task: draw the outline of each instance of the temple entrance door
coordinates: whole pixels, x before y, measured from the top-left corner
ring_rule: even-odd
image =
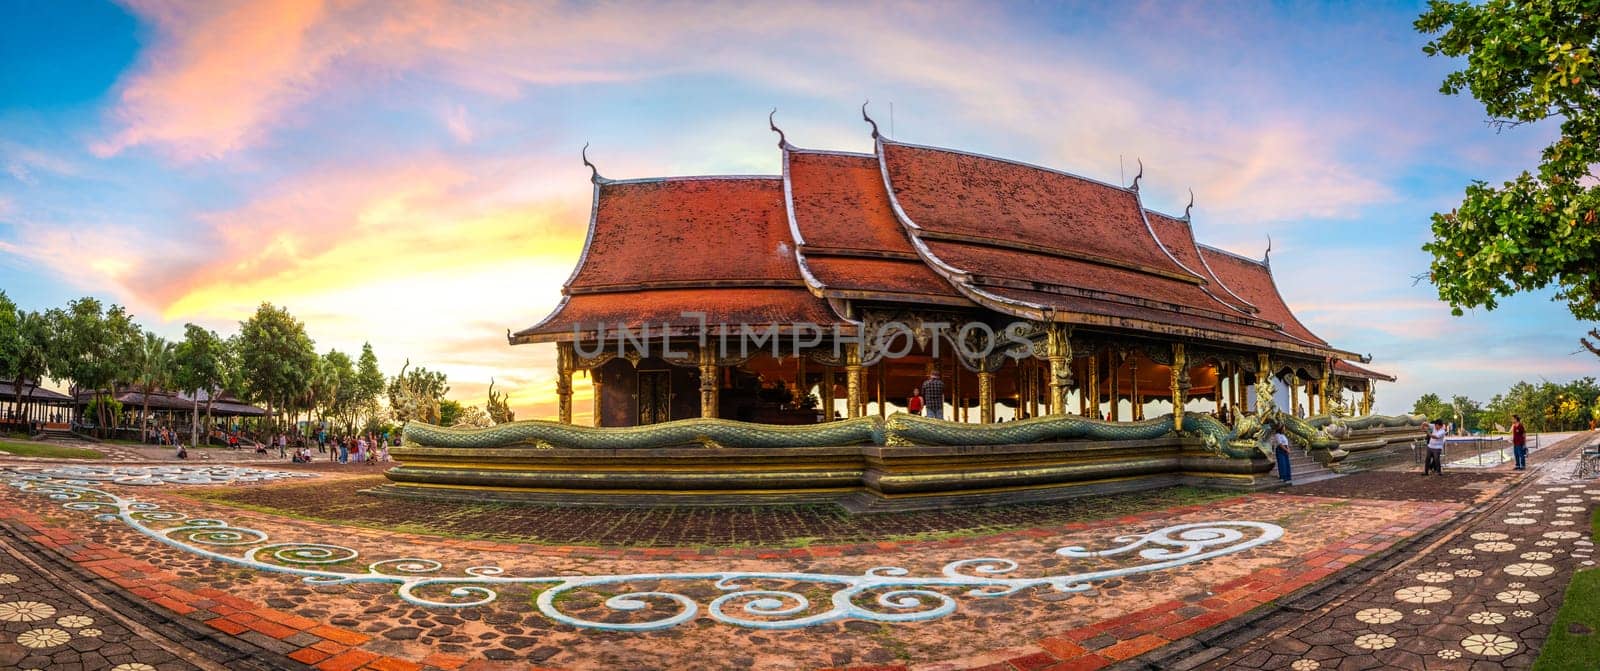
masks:
[[[644,425],[664,422],[671,420],[671,380],[669,371],[639,371],[638,376],[637,398],[638,402],[638,425]]]

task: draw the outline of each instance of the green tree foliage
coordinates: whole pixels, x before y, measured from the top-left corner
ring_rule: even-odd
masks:
[[[456,424],[463,415],[465,410],[463,406],[460,402],[449,399],[443,399],[439,401],[439,415],[438,424],[441,426],[452,426]]]
[[[1448,420],[1454,416],[1454,412],[1448,403],[1442,400],[1437,394],[1429,393],[1422,396],[1413,404],[1412,414],[1426,416],[1429,420],[1438,419],[1444,419]]]
[[[378,419],[381,411],[380,400],[386,389],[386,378],[380,369],[377,358],[370,343],[364,343],[357,362],[353,401],[351,428],[364,417],[371,423]]]
[[[16,334],[6,362],[0,363],[0,367],[10,371],[8,379],[13,383],[15,392],[13,399],[14,409],[20,416],[23,411],[23,394],[25,385],[38,386],[49,372],[51,363],[50,357],[52,334],[50,321],[42,313],[16,310]]]
[[[11,301],[4,291],[0,289],[0,379],[11,380],[17,375],[23,342],[19,322],[19,312],[16,305]]]
[[[314,365],[318,359],[313,342],[306,333],[304,325],[285,310],[263,302],[251,318],[241,323],[238,346],[239,363],[245,388],[251,398],[266,403],[275,414],[294,409],[296,401],[304,396],[309,387]]]
[[[1434,37],[1424,47],[1425,54],[1465,59],[1463,68],[1446,76],[1440,91],[1453,96],[1466,91],[1483,104],[1493,124],[1503,127],[1559,118],[1560,137],[1544,150],[1536,173],[1525,172],[1497,187],[1478,180],[1467,187],[1465,198],[1455,211],[1433,215],[1434,240],[1423,247],[1433,255],[1430,279],[1458,316],[1467,307],[1495,308],[1498,298],[1554,285],[1576,318],[1600,321],[1600,190],[1591,168],[1600,163],[1600,68],[1595,57],[1600,48],[1600,4],[1583,0],[1489,0],[1481,4],[1432,0],[1428,11],[1415,22],[1416,30]],[[1600,356],[1600,346],[1585,339],[1584,345]],[[1600,340],[1600,328],[1589,333]]]
[[[52,342],[52,361],[59,370],[52,369],[51,376],[70,381],[76,390],[93,392],[97,398],[109,396],[117,383],[130,381],[135,376],[131,363],[137,360],[137,353],[143,338],[142,331],[121,306],[113,305],[106,309],[96,298],[84,297],[71,302],[65,310],[52,310],[49,317],[55,337]],[[116,419],[117,413],[107,413],[108,403],[97,403],[91,416],[95,419],[97,429],[102,435],[110,422]]]
[[[1504,393],[1496,395],[1480,408],[1478,403],[1464,396],[1455,396],[1450,404],[1443,402],[1437,394],[1425,394],[1417,400],[1413,407],[1414,412],[1454,421],[1456,408],[1460,408],[1467,428],[1489,431],[1509,431],[1513,415],[1519,415],[1529,431],[1545,432],[1587,429],[1590,422],[1600,419],[1600,384],[1592,377],[1583,377],[1564,384],[1545,382],[1537,384],[1521,381],[1514,384]]]
[[[175,369],[172,344],[153,332],[145,332],[137,351],[137,358],[133,363],[134,383],[143,396],[140,418],[141,429],[149,417],[149,395],[157,391],[173,388]]]
[[[331,350],[323,356],[321,363],[326,382],[329,386],[325,411],[345,433],[353,432],[363,413],[356,367],[348,355],[337,350]]]
[[[176,388],[192,395],[203,391],[207,393],[206,410],[206,426],[212,426],[211,410],[216,397],[227,390],[233,357],[229,347],[230,341],[222,339],[219,334],[189,322],[185,327],[185,338],[175,346],[174,357],[176,363],[173,378]]]

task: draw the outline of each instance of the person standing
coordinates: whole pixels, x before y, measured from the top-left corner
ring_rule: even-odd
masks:
[[[924,401],[922,397],[920,388],[914,388],[907,402],[907,408],[910,414],[915,415],[921,415],[924,409]]]
[[[936,368],[931,370],[928,377],[922,384],[920,389],[928,418],[943,419],[944,384],[940,377],[940,372]]]
[[[1289,448],[1290,444],[1282,424],[1275,427],[1272,439],[1274,447],[1274,453],[1279,477],[1282,482],[1292,484],[1292,478]]]
[[[1525,428],[1518,415],[1512,415],[1513,422],[1511,430],[1512,436],[1513,454],[1515,461],[1515,470],[1526,470],[1526,462],[1528,451],[1526,444]]]
[[[1444,420],[1435,419],[1429,434],[1425,464],[1424,476],[1431,472],[1442,475],[1442,459],[1447,431]]]

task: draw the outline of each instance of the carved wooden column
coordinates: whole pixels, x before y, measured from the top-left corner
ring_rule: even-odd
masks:
[[[876,401],[878,405],[879,413],[880,418],[886,417],[886,376],[887,360],[880,360],[876,367],[876,383],[875,387],[876,391]]]
[[[994,405],[995,401],[994,394],[994,373],[986,370],[980,370],[978,375],[980,423],[989,424],[994,422]]]
[[[1108,375],[1110,407],[1109,414],[1111,421],[1121,421],[1119,404],[1120,386],[1120,364],[1121,354],[1117,349],[1113,348],[1108,351]]]
[[[1183,426],[1185,393],[1188,386],[1187,360],[1184,343],[1174,343],[1172,347],[1173,361],[1171,369],[1171,391],[1174,408],[1173,414],[1175,429],[1181,431]]]
[[[1050,368],[1050,405],[1052,414],[1066,414],[1066,396],[1073,380],[1070,366],[1072,350],[1070,340],[1070,328],[1057,324],[1049,324],[1046,328],[1046,353]]]
[[[848,343],[846,347],[847,416],[852,419],[863,415],[862,386],[862,370],[859,347],[858,343]]]
[[[720,370],[716,360],[716,351],[710,347],[701,347],[699,354],[699,363],[701,406],[701,418],[714,418],[718,416],[719,384]]]
[[[597,374],[595,370],[591,369],[589,373],[591,380],[593,389],[592,408],[592,418],[593,426],[597,427],[601,426],[602,418],[602,412],[603,382]]]
[[[557,343],[557,371],[556,390],[558,398],[558,422],[562,424],[572,424],[572,375],[574,367],[574,358],[573,345],[569,343]]]
[[[1100,404],[1099,366],[1100,360],[1098,349],[1091,354],[1088,360],[1088,366],[1089,380],[1088,384],[1089,392],[1087,407],[1088,415],[1095,419],[1105,419],[1100,412]]]

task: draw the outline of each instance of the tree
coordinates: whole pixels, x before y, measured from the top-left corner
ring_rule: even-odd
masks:
[[[134,365],[134,383],[139,389],[143,398],[140,419],[141,437],[147,429],[149,418],[149,396],[156,391],[169,388],[173,385],[174,369],[173,346],[157,334],[146,331],[138,349],[138,357]]]
[[[325,409],[327,413],[348,433],[352,433],[362,411],[356,369],[349,356],[337,350],[331,350],[323,356],[322,364],[325,381],[329,386]]]
[[[1454,417],[1455,413],[1452,407],[1436,394],[1430,393],[1420,396],[1413,405],[1412,414],[1426,416],[1429,420],[1438,419],[1448,419]]]
[[[364,417],[371,421],[380,414],[380,398],[384,395],[386,388],[386,378],[379,367],[378,361],[369,342],[364,344],[358,359],[352,400],[353,406],[351,410],[354,414],[350,423],[350,430],[354,431],[354,425]]]
[[[438,425],[447,427],[456,425],[460,418],[464,415],[465,409],[461,403],[457,401],[449,399],[441,399],[438,404]]]
[[[1463,203],[1453,211],[1432,216],[1434,239],[1422,247],[1433,255],[1429,278],[1457,316],[1467,307],[1495,308],[1498,298],[1555,285],[1574,316],[1585,321],[1600,321],[1600,188],[1591,169],[1600,159],[1600,5],[1572,0],[1489,0],[1481,4],[1432,0],[1428,11],[1413,24],[1419,32],[1435,36],[1422,49],[1428,56],[1465,57],[1465,67],[1446,76],[1440,91],[1451,96],[1467,91],[1483,104],[1492,124],[1501,128],[1559,118],[1560,137],[1543,151],[1536,175],[1526,171],[1496,188],[1478,180],[1467,187]],[[1600,344],[1580,338],[1585,347],[1600,356]],[[1600,342],[1600,328],[1588,333]]]
[[[51,310],[48,318],[57,337],[54,341],[50,358],[59,371],[52,369],[52,376],[70,381],[78,391],[91,391],[97,400],[109,396],[115,385],[133,378],[130,363],[136,360],[142,332],[120,305],[111,305],[107,310],[96,298],[84,297],[71,302],[65,310]],[[103,436],[108,420],[115,419],[115,414],[107,415],[108,403],[95,403],[96,431]]]
[[[283,309],[263,302],[252,317],[241,324],[238,345],[239,362],[244,386],[251,398],[266,402],[276,422],[278,413],[292,409],[295,401],[304,395],[309,386],[312,369],[318,358],[312,341],[305,332],[304,324]]]
[[[211,410],[216,397],[227,388],[231,355],[228,349],[229,342],[221,338],[214,332],[189,322],[185,327],[185,339],[177,344],[174,351],[175,368],[173,377],[177,388],[193,396],[202,390],[207,393],[206,410],[206,426],[212,426]],[[192,426],[191,443],[196,442],[195,430]]]
[[[14,404],[19,415],[23,412],[23,391],[25,384],[37,388],[49,371],[51,363],[50,354],[53,335],[50,321],[43,315],[37,312],[22,312],[17,312],[17,334],[16,349],[12,352],[11,371],[15,394]]]
[[[3,290],[0,290],[0,379],[10,380],[17,377],[23,342],[19,321],[19,311]],[[20,386],[18,390],[20,406]]]
[[[1479,403],[1463,395],[1456,395],[1451,399],[1452,416],[1458,420],[1459,427],[1467,431],[1483,428],[1481,423],[1483,410]]]

